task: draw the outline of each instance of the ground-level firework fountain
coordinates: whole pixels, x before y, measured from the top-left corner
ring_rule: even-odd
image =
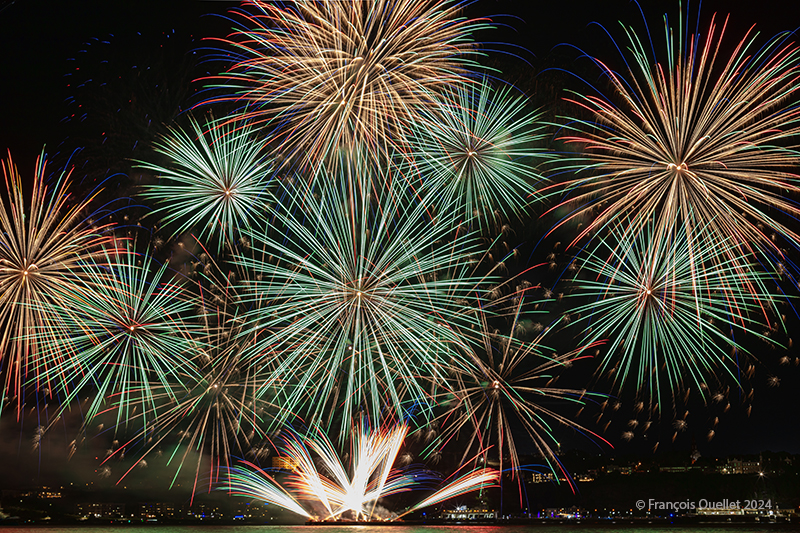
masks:
[[[235,494],[254,498],[273,504],[314,521],[328,521],[349,520],[362,521],[399,519],[406,514],[476,490],[495,485],[499,478],[498,471],[483,468],[474,470],[446,482],[444,486],[426,499],[398,514],[388,512],[377,505],[378,499],[404,492],[429,487],[436,477],[421,467],[394,469],[393,465],[408,431],[406,424],[374,430],[363,423],[354,427],[350,453],[350,470],[346,468],[334,446],[324,433],[318,429],[302,435],[291,431],[286,434],[280,447],[281,455],[293,469],[282,486],[268,472],[254,464],[246,462],[229,470],[228,489]]]

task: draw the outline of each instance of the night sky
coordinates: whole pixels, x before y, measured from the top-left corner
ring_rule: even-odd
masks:
[[[210,44],[204,37],[223,37],[232,24],[223,17],[234,1],[140,0],[126,2],[89,0],[0,0],[0,150],[9,149],[21,172],[29,174],[43,145],[58,162],[80,148],[76,161],[98,155],[75,172],[77,177],[87,176],[90,182],[125,169],[125,162],[140,141],[144,144],[163,129],[162,123],[194,104],[200,85],[185,82],[217,69],[215,64],[202,61]],[[529,93],[541,71],[550,68],[586,73],[591,65],[575,49],[557,44],[568,43],[614,62],[618,57],[606,34],[590,22],[597,21],[619,37],[618,20],[643,28],[639,8],[626,0],[569,0],[549,2],[529,0],[481,0],[468,8],[471,16],[491,16],[502,28],[480,38],[502,52],[489,52],[488,62],[502,69],[504,77]],[[770,450],[800,453],[800,366],[777,366],[781,353],[759,346],[754,354],[762,364],[750,382],[756,391],[749,417],[743,404],[736,402],[722,418],[712,441],[706,439],[709,418],[715,417],[714,406],[691,406],[690,427],[671,444],[672,419],[665,417],[650,441],[623,442],[619,437],[627,420],[625,403],[606,436],[616,448],[596,447],[580,437],[565,436],[564,445],[613,453],[651,453],[652,441],[661,440],[661,450],[688,450],[693,437],[704,456],[721,456]],[[35,424],[19,428],[10,413],[3,413],[0,423],[0,478],[20,481],[94,478],[94,452],[102,451],[103,443],[88,444],[65,468],[65,444],[71,439],[66,429],[39,452],[31,452],[30,441]],[[701,14],[701,28],[706,27],[713,13],[732,14],[726,42],[734,45],[753,22],[766,35],[800,26],[800,13],[787,10],[787,0],[734,1],[704,1]],[[662,38],[661,17],[665,11],[677,17],[678,1],[645,2],[644,12],[654,38]],[[133,102],[120,87],[142,79],[142,86],[131,91],[136,96],[160,94],[152,85],[171,84],[169,97],[159,102]],[[131,103],[127,117],[110,119],[114,107],[127,103]],[[111,186],[131,194],[125,176],[110,179]],[[569,380],[592,382],[591,371],[578,369]],[[580,83],[565,75],[555,76],[570,87],[581,89]],[[780,387],[768,387],[766,381],[771,374],[781,378]],[[797,331],[800,319],[790,316],[786,326]],[[531,95],[534,101],[546,107],[549,97]],[[589,415],[579,421],[600,432]],[[148,120],[135,116],[137,108],[147,110]],[[105,146],[101,141],[107,127],[113,129]],[[799,337],[789,355],[797,358]],[[97,89],[101,83],[112,86],[110,92]],[[570,338],[558,339],[566,345]]]

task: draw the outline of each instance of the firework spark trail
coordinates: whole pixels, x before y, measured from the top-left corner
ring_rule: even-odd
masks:
[[[286,433],[281,449],[284,457],[293,467],[286,485],[296,497],[292,496],[269,477],[262,479],[259,474],[263,471],[239,467],[232,468],[229,482],[235,494],[253,495],[281,506],[304,516],[310,516],[299,504],[298,500],[312,501],[325,507],[327,515],[319,518],[323,520],[334,519],[346,513],[353,513],[356,519],[370,519],[374,511],[374,506],[368,510],[368,505],[383,497],[409,490],[420,482],[416,477],[392,468],[409,427],[404,424],[378,430],[371,430],[364,421],[351,429],[351,474],[342,462],[333,444],[319,428],[302,435],[292,432]],[[322,475],[313,457],[318,457],[322,468],[330,477]]]
[[[51,371],[68,362],[64,354],[51,351],[47,357],[42,352],[51,339],[59,339],[67,333],[63,314],[53,313],[50,307],[76,291],[81,284],[93,284],[92,276],[82,270],[83,263],[102,259],[101,247],[110,241],[109,225],[94,227],[87,221],[96,192],[77,200],[70,191],[71,180],[69,171],[60,173],[51,187],[46,184],[46,160],[43,152],[37,160],[30,199],[24,195],[21,176],[9,156],[2,164],[7,196],[3,195],[0,223],[0,356],[5,367],[5,381],[0,408],[8,401],[18,399],[17,418],[21,416],[25,383],[32,383],[37,390],[52,391],[55,385],[48,376]]]
[[[154,401],[159,404],[157,421],[139,435],[147,442],[145,451],[120,479],[118,484],[143,460],[162,446],[168,445],[174,448],[166,464],[176,464],[171,486],[175,484],[187,461],[193,454],[197,454],[192,489],[192,499],[198,490],[204,463],[208,466],[208,489],[218,482],[221,471],[230,467],[230,458],[235,452],[244,455],[256,436],[265,437],[259,426],[266,423],[262,406],[266,402],[254,400],[254,393],[258,386],[247,371],[241,370],[238,347],[228,345],[223,349],[210,348],[210,352],[217,352],[209,362],[197,369],[198,376],[189,375],[182,381],[186,391],[173,401],[166,393],[154,394]]]
[[[233,489],[232,494],[257,499],[277,506],[310,519],[312,516],[266,472],[253,463],[242,461],[243,467],[234,467],[229,470],[228,477],[228,483]]]
[[[330,440],[320,430],[304,443],[297,440],[289,441],[284,450],[292,457],[302,458],[306,446],[321,458],[325,468],[333,476],[331,480],[321,477],[308,456],[298,463],[298,471],[290,482],[291,486],[300,492],[301,498],[322,501],[329,513],[325,520],[350,512],[354,513],[357,519],[368,518],[372,513],[366,510],[367,503],[376,502],[379,498],[407,490],[418,481],[412,476],[392,474],[392,467],[408,430],[408,426],[401,424],[392,429],[372,431],[363,423],[353,428],[351,444],[352,476],[346,469]]]
[[[298,193],[289,194],[267,230],[252,234],[253,248],[263,255],[237,258],[241,267],[254,273],[248,297],[256,307],[244,316],[274,335],[261,335],[250,363],[264,369],[262,393],[281,398],[287,414],[300,416],[308,423],[332,424],[329,411],[335,408],[342,416],[342,436],[349,430],[349,420],[361,408],[378,421],[385,405],[402,417],[405,401],[415,401],[426,411],[428,391],[418,376],[443,377],[449,367],[470,364],[462,354],[467,340],[461,332],[475,322],[470,305],[472,289],[485,280],[471,275],[470,255],[482,253],[470,235],[451,239],[454,226],[447,218],[431,223],[424,202],[402,201],[400,192],[384,189],[382,184],[395,182],[394,178],[375,179],[369,163],[349,160],[332,175],[317,179],[314,186],[300,180]],[[377,192],[373,186],[378,181],[382,186]]]
[[[533,166],[549,156],[535,145],[547,136],[539,123],[539,113],[527,111],[527,99],[522,95],[513,96],[513,87],[494,88],[488,79],[484,78],[481,83],[468,86],[461,85],[446,91],[437,100],[435,105],[421,110],[421,119],[412,125],[411,158],[426,190],[431,190],[436,203],[460,210],[463,221],[475,220],[481,228],[495,228],[501,220],[524,216],[525,209],[536,196],[535,187],[542,179]]]
[[[197,230],[197,237],[202,241],[216,235],[218,252],[225,244],[232,245],[245,229],[256,223],[266,210],[266,204],[272,198],[269,192],[271,163],[265,156],[262,143],[258,141],[256,129],[245,123],[233,122],[218,124],[210,116],[203,125],[190,115],[191,132],[171,127],[170,134],[155,144],[155,151],[169,159],[165,166],[139,161],[140,168],[155,172],[162,183],[144,186],[141,196],[161,206],[153,212],[166,224],[174,223],[178,224],[177,234]]]
[[[572,312],[582,315],[583,334],[588,341],[610,338],[599,372],[612,372],[615,386],[622,388],[629,382],[651,404],[662,405],[662,395],[667,392],[672,399],[691,385],[702,391],[707,380],[717,377],[717,370],[735,381],[738,362],[726,350],[736,355],[747,353],[732,337],[735,328],[763,338],[754,328],[761,322],[765,313],[778,317],[777,302],[765,285],[772,280],[748,265],[746,255],[739,255],[735,260],[727,258],[743,252],[740,245],[725,240],[721,241],[701,228],[694,237],[693,250],[683,228],[679,227],[670,235],[659,239],[657,222],[651,222],[634,238],[623,227],[616,228],[583,258],[578,260],[581,270],[592,276],[587,280],[576,280],[577,290],[572,297],[592,299],[589,303],[577,305]]]
[[[477,53],[470,35],[488,26],[487,21],[468,19],[458,16],[464,2],[453,0],[377,0],[373,2],[355,2],[342,0],[302,1],[284,5],[252,0],[244,4],[252,9],[238,11],[243,26],[223,42],[227,49],[221,59],[229,62],[232,52],[236,62],[226,73],[205,80],[213,86],[229,92],[225,97],[208,99],[207,104],[228,100],[249,105],[243,115],[254,120],[277,125],[277,133],[282,139],[281,148],[315,169],[320,163],[337,164],[337,154],[354,146],[368,147],[370,155],[385,162],[396,147],[402,148],[407,144],[403,136],[404,124],[416,121],[418,107],[428,105],[434,93],[446,87],[464,83],[464,75],[478,65],[468,57]]]
[[[703,226],[720,241],[726,240],[767,256],[768,262],[784,261],[780,245],[768,235],[773,232],[798,248],[800,236],[781,220],[800,217],[800,205],[788,195],[800,192],[800,176],[788,170],[797,166],[800,156],[792,140],[800,131],[800,108],[797,104],[800,81],[800,48],[786,40],[789,34],[780,34],[761,46],[751,28],[727,59],[720,51],[728,19],[719,29],[715,16],[704,38],[695,33],[684,43],[683,18],[677,32],[681,37],[676,45],[672,28],[666,26],[667,47],[666,64],[652,58],[633,28],[624,27],[630,44],[627,76],[618,74],[599,60],[594,60],[622,102],[618,107],[607,96],[579,95],[569,99],[593,115],[595,120],[567,119],[565,141],[585,146],[581,155],[563,157],[554,164],[557,171],[580,175],[553,186],[547,194],[568,196],[552,209],[569,205],[576,206],[556,227],[580,217],[593,217],[572,244],[611,225],[629,224],[623,239],[636,238],[652,218],[657,221],[656,236],[663,239],[677,221],[682,222],[691,246],[698,228]],[[738,251],[724,260],[737,260]]]
[[[397,517],[400,518],[411,512],[419,510],[442,502],[455,497],[485,488],[491,487],[496,485],[500,477],[497,471],[485,469],[479,469],[463,475],[443,488],[439,490],[421,502]]]
[[[331,442],[319,428],[302,435],[288,431],[281,447],[284,459],[292,466],[285,489],[261,469],[249,462],[231,469],[228,482],[234,494],[257,498],[280,506],[303,516],[317,520],[334,520],[351,513],[357,521],[374,519],[375,503],[380,498],[423,487],[433,481],[434,477],[419,469],[396,470],[392,468],[409,427],[405,424],[371,430],[364,421],[352,428],[351,453],[351,471],[346,468]],[[493,485],[498,479],[498,471],[482,469],[465,474],[432,495],[412,510],[435,504],[450,498]],[[326,516],[313,516],[300,504],[299,500],[313,502],[325,508]],[[321,474],[314,457],[319,459],[322,469],[329,473],[330,477]]]

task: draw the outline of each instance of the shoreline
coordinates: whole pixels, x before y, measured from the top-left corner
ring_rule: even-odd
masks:
[[[367,526],[388,527],[456,527],[588,527],[609,528],[681,526],[702,527],[734,527],[764,526],[781,528],[785,526],[800,527],[800,518],[781,517],[771,520],[767,517],[743,516],[722,518],[714,517],[685,516],[668,518],[652,518],[648,517],[619,519],[589,518],[576,519],[528,518],[497,520],[482,520],[462,521],[440,520],[378,521],[352,521],[266,522],[226,521],[222,520],[189,522],[179,521],[152,521],[138,522],[103,520],[76,522],[58,522],[46,521],[28,522],[12,520],[0,520],[0,527],[61,528],[128,527],[248,527],[361,527]]]

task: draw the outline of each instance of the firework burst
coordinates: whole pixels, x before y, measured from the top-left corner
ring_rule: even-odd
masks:
[[[238,290],[237,274],[220,275],[219,266],[210,262],[205,268],[198,286],[199,306],[197,318],[202,327],[190,351],[184,354],[191,362],[193,371],[182,371],[180,378],[181,388],[176,392],[173,387],[153,386],[151,392],[155,407],[144,416],[157,416],[156,423],[145,428],[140,435],[145,448],[137,462],[129,469],[126,475],[149,455],[157,452],[163,447],[173,447],[168,463],[177,465],[172,483],[174,484],[188,460],[195,457],[193,495],[198,489],[204,465],[208,465],[208,491],[220,480],[220,472],[231,467],[230,459],[232,455],[244,456],[260,441],[267,437],[260,427],[268,425],[267,403],[256,395],[259,386],[254,369],[246,364],[246,354],[258,334],[258,328],[250,329],[250,335],[243,334],[242,303]]]
[[[458,209],[465,221],[475,220],[482,228],[494,228],[505,219],[523,216],[537,183],[543,178],[533,169],[538,158],[544,158],[545,154],[534,146],[544,137],[541,126],[537,126],[538,114],[527,110],[527,99],[522,95],[513,96],[513,87],[494,88],[485,77],[480,84],[467,86],[461,85],[445,92],[435,106],[421,111],[422,116],[413,131],[412,154],[416,169],[424,181],[424,186],[443,205]]]
[[[192,333],[195,328],[185,319],[191,314],[192,305],[184,286],[171,282],[167,263],[158,266],[149,254],[140,255],[132,250],[135,244],[129,241],[104,252],[103,259],[88,268],[101,283],[83,282],[75,291],[50,304],[68,327],[68,333],[48,344],[45,359],[53,359],[69,354],[66,363],[48,368],[46,375],[63,393],[62,410],[81,393],[96,393],[86,412],[87,424],[105,407],[116,409],[118,426],[134,420],[137,412],[152,412],[156,407],[153,389],[165,389],[173,400],[177,390],[185,389],[185,375],[192,373],[193,365],[189,357],[195,344]],[[149,418],[142,419],[147,427]]]
[[[164,166],[143,162],[138,163],[141,168],[155,172],[161,183],[143,186],[142,197],[162,206],[153,212],[165,223],[177,223],[176,234],[195,230],[202,241],[217,234],[218,248],[235,243],[244,229],[249,227],[265,212],[269,191],[271,162],[264,156],[262,143],[258,142],[256,132],[250,125],[233,122],[217,124],[210,118],[203,126],[190,116],[191,132],[175,128],[155,145],[155,150],[169,161]]]
[[[624,220],[634,237],[653,217],[657,222],[657,235],[666,235],[676,221],[682,221],[691,242],[698,227],[703,226],[717,238],[768,254],[773,262],[783,261],[783,254],[770,235],[780,235],[795,246],[800,245],[800,236],[782,221],[800,216],[800,206],[788,196],[800,192],[798,175],[789,170],[797,167],[800,156],[789,139],[800,132],[800,107],[796,106],[800,75],[800,49],[781,34],[762,45],[757,44],[757,34],[749,31],[728,57],[721,50],[727,19],[720,30],[715,17],[704,37],[698,32],[690,34],[683,21],[675,31],[666,24],[666,56],[660,61],[655,57],[655,47],[644,45],[633,28],[626,28],[631,58],[626,57],[627,77],[619,74],[599,60],[595,60],[620,101],[619,107],[605,96],[577,95],[571,100],[593,115],[593,120],[569,119],[565,141],[585,147],[580,157],[564,157],[557,165],[561,171],[578,171],[580,176],[554,186],[558,195],[569,193],[563,204],[578,205],[562,222],[576,217],[598,215],[583,230],[576,241],[610,224]],[[723,260],[736,260],[736,254]]]
[[[463,83],[463,75],[476,64],[467,58],[475,52],[471,34],[487,25],[483,22],[459,17],[462,2],[451,0],[378,0],[374,2],[328,1],[300,1],[284,5],[255,0],[246,3],[253,10],[240,12],[244,26],[224,42],[238,59],[228,72],[210,81],[216,86],[232,94],[221,99],[248,104],[245,116],[276,125],[283,139],[282,146],[304,163],[335,162],[340,149],[350,150],[352,146],[366,146],[374,157],[385,160],[391,146],[404,145],[403,125],[416,120],[418,106],[430,103],[431,94],[448,86]]]
[[[575,361],[586,358],[585,351],[600,343],[594,342],[564,354],[559,355],[543,344],[544,338],[559,325],[560,320],[541,330],[529,343],[516,339],[517,332],[526,329],[521,326],[524,294],[513,293],[509,299],[517,301],[512,317],[511,336],[504,336],[490,326],[488,312],[480,312],[482,348],[481,355],[475,354],[473,369],[454,373],[453,383],[447,393],[447,409],[439,418],[444,431],[425,451],[429,452],[465,432],[468,436],[463,458],[483,449],[482,458],[488,460],[489,449],[495,448],[501,471],[504,471],[505,456],[509,456],[512,475],[517,478],[521,466],[512,428],[523,427],[537,452],[544,460],[557,479],[566,478],[572,486],[571,478],[556,456],[553,447],[560,445],[553,431],[554,423],[569,427],[607,443],[604,439],[547,406],[554,401],[583,406],[587,399],[605,396],[601,394],[555,386],[560,371],[570,367]]]
[[[573,313],[584,316],[581,321],[587,340],[610,339],[599,372],[609,372],[620,389],[628,381],[653,407],[660,406],[665,394],[673,400],[689,386],[707,391],[706,380],[726,377],[737,380],[738,355],[746,353],[734,339],[734,331],[761,336],[755,329],[758,324],[780,315],[765,285],[770,279],[747,264],[746,257],[736,255],[742,248],[722,241],[700,229],[691,244],[683,227],[659,239],[657,223],[653,221],[635,238],[630,238],[625,228],[620,228],[595,248],[585,259],[579,260],[581,270],[591,276],[588,280],[577,281],[578,289],[572,297],[592,300],[574,307]],[[727,256],[736,256],[737,260],[726,260]]]
[[[2,227],[0,233],[0,358],[5,362],[5,384],[3,399],[22,396],[25,382],[32,381],[38,389],[51,389],[48,373],[66,362],[66,354],[53,353],[51,357],[42,357],[41,353],[49,340],[61,338],[66,332],[62,314],[52,313],[52,306],[74,293],[81,284],[93,284],[92,276],[82,270],[83,264],[102,257],[101,246],[110,240],[105,227],[94,228],[86,222],[94,194],[77,200],[70,193],[70,173],[60,173],[51,186],[46,183],[46,161],[43,153],[37,160],[30,199],[24,195],[21,176],[10,158],[2,163],[7,194],[3,195],[0,223]]]
[[[469,301],[472,289],[483,280],[472,276],[471,254],[479,255],[479,249],[469,236],[452,239],[453,226],[447,219],[432,223],[422,202],[397,201],[401,194],[383,189],[393,178],[375,178],[369,165],[350,160],[338,166],[340,170],[317,180],[317,186],[307,186],[303,180],[276,214],[272,228],[252,234],[254,257],[238,259],[244,269],[255,273],[247,296],[256,307],[246,317],[274,335],[262,335],[251,363],[265,369],[263,392],[278,397],[288,413],[301,415],[309,423],[328,419],[329,411],[342,414],[344,435],[355,412],[362,409],[378,420],[386,404],[400,417],[405,399],[425,409],[427,393],[419,376],[438,378],[450,367],[468,363],[461,354],[467,341],[455,328],[467,330],[474,321]],[[373,183],[382,183],[379,192],[372,189]]]

